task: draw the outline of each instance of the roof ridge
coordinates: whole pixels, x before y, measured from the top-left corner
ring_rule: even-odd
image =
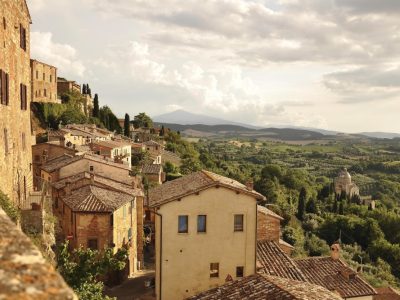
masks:
[[[200,171],[202,173],[215,182],[217,182],[219,181],[212,176],[212,172],[208,171],[204,169]]]

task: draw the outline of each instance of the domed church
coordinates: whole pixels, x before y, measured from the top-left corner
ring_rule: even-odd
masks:
[[[334,180],[334,184],[335,192],[336,194],[340,194],[343,192],[345,192],[347,196],[351,197],[355,195],[359,195],[359,190],[358,186],[354,183],[352,183],[351,175],[349,173],[346,168],[343,168],[339,173],[337,177]]]

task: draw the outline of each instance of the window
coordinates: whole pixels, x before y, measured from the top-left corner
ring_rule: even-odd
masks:
[[[234,231],[237,232],[243,231],[244,226],[243,225],[244,221],[244,217],[243,214],[238,214],[234,215]]]
[[[3,19],[3,29],[6,30],[7,26],[6,22],[6,18],[4,16]]]
[[[27,43],[26,40],[26,30],[22,25],[21,23],[20,26],[20,46],[25,52],[26,50]]]
[[[244,268],[243,266],[239,266],[237,267],[236,268],[236,277],[243,277],[244,275]]]
[[[51,83],[52,81],[52,75],[50,73],[49,79]]]
[[[207,216],[205,215],[198,215],[197,222],[197,232],[200,233],[205,233],[206,231],[206,224]]]
[[[89,168],[90,172],[94,172],[94,166],[90,166]]]
[[[186,215],[182,215],[178,217],[178,233],[188,233],[188,216]]]
[[[43,73],[43,81],[45,81],[45,73]]]
[[[44,89],[44,97],[47,97],[47,91],[48,90]]]
[[[210,278],[218,278],[219,276],[219,263],[210,263]]]
[[[38,78],[39,73],[37,69],[36,71],[36,79],[38,79]]]
[[[3,132],[4,134],[4,146],[5,154],[6,156],[9,152],[8,139],[8,130],[5,128]]]
[[[21,110],[27,110],[27,86],[21,83],[20,86],[20,92],[21,106]]]
[[[26,148],[26,137],[25,133],[22,133],[21,139],[22,141],[22,148],[25,152]]]
[[[94,250],[97,250],[98,248],[98,239],[96,238],[90,238],[92,239],[88,239],[87,246],[87,248]]]
[[[0,103],[4,105],[8,105],[9,103],[9,76],[5,71],[1,70],[0,71]]]

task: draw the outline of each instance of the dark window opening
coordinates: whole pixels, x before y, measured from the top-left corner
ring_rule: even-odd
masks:
[[[182,215],[178,217],[178,233],[188,233],[188,216],[186,215]]]
[[[210,278],[218,278],[219,276],[219,263],[210,263]]]
[[[243,214],[237,214],[235,215],[234,216],[234,230],[235,232],[239,232],[243,231],[244,225],[243,227],[244,222],[244,218]]]
[[[237,267],[236,268],[236,277],[243,277],[244,275],[244,268],[243,266],[239,266]]]
[[[96,238],[91,238],[93,239],[88,239],[87,245],[87,249],[88,248],[92,250],[98,250],[98,239]]]
[[[206,231],[207,216],[205,215],[198,215],[197,222],[197,232],[200,233],[205,233]]]

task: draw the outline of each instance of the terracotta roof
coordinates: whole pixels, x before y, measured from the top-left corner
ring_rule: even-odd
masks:
[[[378,295],[374,296],[374,300],[400,300],[400,292],[396,290],[389,286],[390,287],[386,287],[376,288]]]
[[[294,249],[294,246],[281,239],[279,239],[279,244],[290,248]]]
[[[149,191],[149,201],[150,207],[153,207],[161,205],[195,193],[215,186],[221,186],[251,195],[258,199],[265,199],[265,197],[253,190],[249,190],[246,186],[234,180],[208,171],[202,170],[165,183],[164,184],[154,188]]]
[[[119,141],[108,140],[104,141],[93,141],[92,144],[97,145],[104,147],[110,148],[111,149],[124,147],[126,146],[130,146],[130,144],[126,142],[122,141]]]
[[[222,299],[231,300],[254,300],[258,299],[289,300],[301,299],[304,300],[338,300],[342,298],[320,286],[311,284],[307,282],[298,281],[277,277],[258,274],[255,274],[239,280],[228,282],[221,286],[204,292],[187,299],[208,300],[218,300]]]
[[[47,173],[51,173],[71,163],[79,160],[83,158],[80,156],[73,156],[66,154],[65,154],[56,158],[46,161],[41,168],[43,170],[47,172]]]
[[[286,253],[282,251],[278,244],[274,241],[269,241],[266,240],[262,241],[257,241],[257,272],[269,275],[281,277],[296,280],[302,281],[306,281],[306,277],[301,271],[296,264]]]
[[[267,208],[263,206],[259,205],[257,205],[257,208],[258,212],[262,213],[281,220],[284,220],[284,218],[280,216],[271,210],[270,210]]]
[[[95,174],[94,179],[95,183],[99,183],[100,184],[105,185],[117,191],[123,192],[135,196],[144,196],[142,189],[134,188],[131,183],[125,182],[121,182],[99,175]],[[65,187],[67,183],[74,183],[79,181],[83,179],[91,179],[91,174],[87,172],[83,172],[64,178],[51,184],[56,189],[61,189]],[[130,178],[132,182],[132,178],[130,177]]]
[[[149,165],[144,165],[142,169],[142,173],[145,174],[158,174],[162,172],[162,165],[160,164],[147,164]]]
[[[334,259],[330,257],[311,257],[309,258],[294,260],[309,282],[320,285],[332,291],[337,291],[343,298],[356,297],[371,295],[375,295],[376,292],[372,286],[365,281],[343,262],[339,259]],[[346,278],[345,273],[352,274],[352,278]]]
[[[72,192],[61,200],[74,211],[83,212],[113,212],[126,203],[133,200],[133,196],[129,195],[125,193],[119,192],[114,191],[107,188],[100,187],[93,185],[87,185],[72,191]]]
[[[129,170],[130,168],[128,165],[116,163],[112,161],[106,159],[105,160],[103,156],[87,153],[82,154],[84,155],[79,155],[73,156],[65,154],[57,158],[47,161],[42,167],[43,170],[49,173],[53,172],[59,169],[72,163],[82,159],[86,159],[115,167],[116,167],[124,169]]]
[[[160,146],[162,145],[152,140],[149,141],[147,141],[143,143],[144,145],[149,146]]]

